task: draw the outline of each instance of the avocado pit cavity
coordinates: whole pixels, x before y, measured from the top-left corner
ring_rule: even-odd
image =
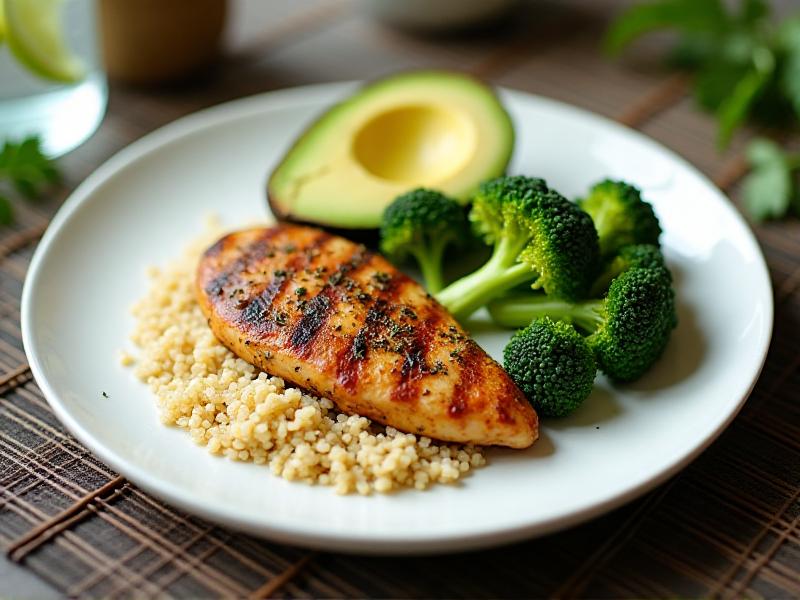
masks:
[[[437,182],[449,178],[463,168],[474,152],[476,135],[472,123],[457,110],[431,105],[399,106],[378,114],[367,121],[354,138],[352,149],[355,159],[373,176],[384,179],[414,185],[433,185]]]

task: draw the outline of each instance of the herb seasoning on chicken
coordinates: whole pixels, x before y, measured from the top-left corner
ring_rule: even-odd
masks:
[[[357,413],[402,430],[449,441],[525,448],[537,438],[537,417],[530,404],[502,368],[468,337],[449,313],[420,287],[383,258],[349,241],[314,228],[281,224],[271,228],[246,230],[225,236],[205,252],[197,269],[197,292],[200,305],[219,340],[245,361],[332,400],[343,411]]]

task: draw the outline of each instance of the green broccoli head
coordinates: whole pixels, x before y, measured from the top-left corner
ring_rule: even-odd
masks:
[[[443,286],[442,268],[444,252],[448,246],[462,246],[470,237],[469,227],[464,210],[458,202],[445,196],[437,191],[420,188],[404,194],[395,199],[385,210],[380,231],[380,249],[391,261],[400,262],[413,257],[418,263],[429,291],[437,293]]]
[[[577,303],[570,303],[541,294],[512,295],[489,302],[488,308],[493,320],[503,326],[518,327],[537,319],[546,317],[572,324],[587,334],[588,343],[595,355],[599,368],[614,380],[626,382],[639,378],[662,354],[677,323],[674,294],[671,285],[671,277],[666,267],[657,265],[649,268],[631,267],[613,280],[605,297]]]
[[[658,268],[638,268],[634,267],[624,272],[612,282],[605,300],[596,306],[596,310],[601,319],[598,326],[588,338],[601,370],[613,379],[625,382],[637,379],[661,356],[677,323],[675,301],[668,270]]]
[[[599,236],[601,256],[608,257],[613,255],[624,246],[634,244],[650,244],[658,246],[661,229],[660,225],[651,205],[642,199],[640,189],[621,181],[605,180],[592,187],[587,197],[578,200],[578,205],[591,216]]]
[[[648,268],[661,269],[665,268],[665,262],[661,250],[657,245],[649,244],[635,244],[622,247],[614,258],[612,262],[617,265],[618,274],[631,268]]]
[[[570,325],[562,321],[554,321],[546,317],[534,321],[514,335],[504,351],[504,367],[515,382],[526,395],[538,413],[544,416],[561,417],[571,413],[588,397],[591,392],[597,369],[594,356],[586,340]]]
[[[671,282],[671,274],[666,266],[663,256],[659,247],[651,244],[634,244],[621,247],[617,254],[607,262],[605,267],[593,284],[590,296],[597,297],[606,293],[611,282],[623,272],[631,268],[645,268],[662,269]]]
[[[597,235],[590,217],[558,193],[548,188],[543,180],[518,176],[507,176],[483,183],[474,199],[470,217],[474,228],[493,248],[493,255],[481,268],[445,288],[436,298],[460,319],[509,289],[524,283],[543,289],[551,296],[574,300],[585,294],[596,271],[599,252]]]
[[[555,191],[550,190],[537,196],[535,216],[531,226],[532,240],[520,253],[520,260],[528,264],[538,275],[531,287],[543,290],[552,297],[574,300],[585,297],[597,268],[599,253],[597,233],[590,216]]]
[[[527,228],[533,204],[541,194],[550,192],[543,179],[520,176],[503,176],[482,183],[473,199],[469,217],[475,232],[482,237],[487,244],[496,245],[498,241],[507,236],[515,227],[521,227],[522,231],[515,233],[524,237],[528,236]]]

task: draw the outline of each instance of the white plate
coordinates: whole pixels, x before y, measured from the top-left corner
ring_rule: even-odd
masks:
[[[424,493],[409,491],[387,496],[337,497],[330,488],[312,487],[276,478],[264,467],[212,457],[181,431],[159,425],[153,396],[116,360],[132,326],[128,306],[145,291],[144,267],[171,259],[201,230],[204,215],[217,211],[232,225],[266,216],[265,179],[287,146],[317,112],[352,89],[349,83],[288,90],[236,101],[186,117],[132,144],[96,171],[74,193],[54,219],[32,259],[22,298],[22,335],[34,376],[58,416],[75,436],[112,467],[151,493],[208,519],[283,542],[354,552],[416,552],[467,549],[544,534],[588,519],[636,497],[671,476],[711,443],[737,413],[757,378],[769,344],[773,314],[771,288],[763,257],[750,231],[718,190],[684,160],[638,133],[572,107],[519,92],[502,93],[517,126],[518,138],[512,171],[542,176],[569,197],[585,192],[590,183],[607,176],[635,181],[655,207],[665,230],[663,245],[677,284],[680,322],[664,358],[639,383],[615,389],[601,381],[584,406],[568,419],[544,422],[541,438],[528,452],[490,450],[490,465],[473,473],[459,487],[438,486]],[[497,359],[510,334],[475,323],[477,340]]]

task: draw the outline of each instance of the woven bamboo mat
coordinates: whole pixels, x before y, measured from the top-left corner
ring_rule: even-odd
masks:
[[[309,82],[373,77],[398,68],[433,66],[461,68],[502,84],[561,99],[613,117],[652,136],[691,159],[737,202],[743,167],[741,150],[750,133],[739,134],[728,154],[718,156],[713,147],[714,123],[696,111],[687,96],[687,78],[661,72],[648,56],[659,48],[643,45],[636,57],[623,64],[609,63],[596,52],[608,2],[535,3],[498,31],[437,41],[411,37],[376,26],[346,2],[278,2],[281,20],[249,37],[248,44],[200,83],[155,92],[113,88],[108,117],[94,139],[62,160],[66,181],[44,203],[20,207],[16,225],[0,233],[0,545],[9,557],[69,596],[436,597],[652,597],[675,596],[742,597],[800,597],[800,222],[793,220],[756,227],[775,288],[776,318],[774,339],[762,376],[740,416],[710,449],[675,478],[636,502],[581,527],[537,540],[489,551],[432,558],[376,558],[317,553],[261,541],[217,527],[164,505],[106,467],[69,435],[54,416],[28,370],[19,334],[19,302],[23,280],[35,244],[66,193],[114,151],[155,127],[198,108],[250,93]]]

